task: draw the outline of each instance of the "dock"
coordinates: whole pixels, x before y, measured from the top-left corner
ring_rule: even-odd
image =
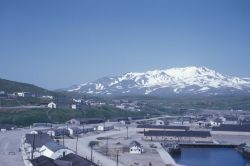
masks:
[[[164,163],[165,164],[171,166],[181,166],[179,165],[178,165],[168,152],[162,147],[160,143],[155,143],[155,144],[157,147],[157,149],[156,149]]]
[[[224,144],[218,143],[220,144],[214,143],[180,143],[178,144],[182,147],[200,147],[207,148],[205,147],[210,148],[235,148],[239,145],[233,144]]]

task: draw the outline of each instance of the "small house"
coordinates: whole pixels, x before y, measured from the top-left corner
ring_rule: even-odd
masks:
[[[162,120],[158,120],[160,119],[156,120],[155,125],[165,125],[165,122]]]
[[[55,109],[56,108],[56,104],[54,102],[50,102],[48,105],[48,108]]]
[[[129,153],[134,154],[139,154],[143,153],[144,149],[143,151],[143,147],[139,142],[135,141],[132,141],[130,144],[129,149]]]

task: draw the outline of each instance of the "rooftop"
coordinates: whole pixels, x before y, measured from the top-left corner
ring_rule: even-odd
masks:
[[[97,166],[96,164],[84,158],[72,153],[71,153],[57,160],[66,161],[72,162],[71,163],[72,165],[70,166]]]
[[[250,124],[238,125],[233,125],[225,124],[220,125],[222,126],[217,127],[213,127],[212,130],[215,131],[230,131],[245,132],[250,132]]]
[[[44,145],[52,151],[55,152],[61,149],[65,149],[67,148],[62,145],[54,141],[51,141],[47,143]]]
[[[56,166],[58,165],[54,163],[54,160],[45,156],[41,156],[32,160],[29,161],[31,162],[33,166]]]
[[[144,128],[159,129],[174,129],[185,130],[189,130],[189,127],[185,126],[176,126],[162,125],[138,125],[137,128]]]
[[[25,135],[26,139],[25,142],[31,145],[32,147],[34,144],[34,148],[39,148],[46,144],[47,143],[51,141],[53,141],[48,134],[43,133],[40,133],[36,134],[27,134]]]
[[[172,131],[156,130],[149,130],[144,132],[144,136],[166,136],[183,137],[211,137],[211,136],[210,132],[204,131]]]
[[[135,141],[133,141],[130,143],[130,147],[137,146],[138,147],[142,147],[142,146],[139,142]]]

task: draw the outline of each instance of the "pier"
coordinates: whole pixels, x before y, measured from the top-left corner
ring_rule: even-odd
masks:
[[[182,147],[199,147],[210,148],[208,147],[214,148],[212,147],[217,148],[235,148],[239,145],[233,144],[223,144],[207,143],[180,143],[178,144]]]
[[[172,166],[181,166],[175,162],[175,161],[167,151],[162,147],[160,143],[155,143],[155,144],[157,147],[157,149],[156,149],[164,163],[167,165]]]

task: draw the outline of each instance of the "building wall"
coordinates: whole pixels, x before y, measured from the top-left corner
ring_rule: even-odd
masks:
[[[41,155],[43,155],[47,157],[51,158],[51,156],[52,156],[54,152],[49,149],[45,146],[42,146],[40,150]]]
[[[65,153],[65,155],[72,153],[74,153],[74,152],[68,149],[61,149],[59,150],[52,154],[53,155],[49,158],[55,159],[53,160],[63,157],[63,153]]]
[[[211,131],[211,134],[217,135],[215,134],[220,135],[241,135],[250,136],[250,132],[244,132],[230,131]]]
[[[170,141],[180,141],[187,142],[202,141],[212,141],[212,138],[210,137],[203,137],[205,138],[201,137],[180,137],[166,136],[168,137],[164,136],[144,136],[144,140],[153,141],[163,141],[163,140],[167,141],[165,140]]]
[[[134,154],[141,154],[143,151],[144,150],[139,147],[135,146],[132,147],[130,147],[129,152],[129,153]]]

